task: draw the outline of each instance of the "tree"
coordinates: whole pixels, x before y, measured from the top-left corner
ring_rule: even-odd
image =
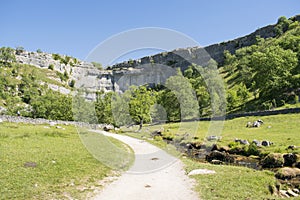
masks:
[[[36,98],[31,100],[30,104],[32,107],[32,114],[34,118],[42,118],[56,120],[73,120],[72,103],[72,99],[69,97],[53,91],[48,91],[47,93],[41,96],[36,97]]]
[[[130,92],[129,111],[132,118],[134,122],[138,123],[140,125],[140,129],[138,130],[142,129],[143,123],[146,122],[151,122],[150,110],[151,106],[155,103],[156,97],[155,99],[155,94],[151,89],[147,89],[147,87],[145,86],[135,87],[137,86],[132,86],[128,92]]]
[[[97,123],[97,118],[95,108],[95,104],[92,102],[88,101],[85,99],[86,91],[82,90],[79,90],[75,96],[73,96],[73,101],[69,104],[72,105],[73,117],[74,120],[76,121],[90,123]]]
[[[20,46],[19,46],[17,47],[16,48],[16,54],[19,55],[25,51],[24,47]]]
[[[179,73],[178,75],[168,78],[165,85],[168,89],[165,95],[163,100],[167,101],[168,103],[169,104],[164,103],[161,105],[167,106],[166,110],[168,111],[172,110],[179,114],[178,112],[180,109],[180,115],[179,119],[183,120],[188,119],[198,118],[199,116],[199,108],[196,96],[192,86],[188,79],[183,76],[183,75]],[[168,107],[172,106],[174,109]]]
[[[3,47],[1,48],[0,49],[0,61],[1,61],[6,64],[11,62],[15,62],[16,60],[14,52],[14,49],[7,47]]]
[[[111,92],[104,94],[104,92],[102,91],[97,93],[97,98],[95,104],[96,115],[99,123],[114,124],[115,124],[114,121],[112,113],[111,102],[112,102],[111,97],[112,99],[113,92]]]
[[[298,61],[296,53],[290,50],[283,50],[280,46],[276,45],[277,46],[271,46],[262,51],[254,52],[250,58],[250,63],[249,63],[252,73],[254,74],[252,78],[255,83],[253,87],[254,90],[259,90],[260,97],[266,100],[270,100],[274,99],[279,100],[279,98],[285,90],[291,86],[292,75],[291,72],[297,65]]]

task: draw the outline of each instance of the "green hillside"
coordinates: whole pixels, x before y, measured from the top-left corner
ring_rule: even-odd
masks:
[[[17,63],[14,56],[14,50],[3,46],[0,50],[2,63],[0,61],[0,106],[2,109],[2,113],[10,115],[15,115],[19,110],[22,116],[43,118],[50,119],[72,120],[71,105],[71,99],[68,95],[64,95],[56,91],[51,90],[48,86],[53,85],[71,90],[73,89],[66,83],[67,77],[63,74],[50,68],[48,69],[44,69],[29,65]]]
[[[255,44],[241,48],[237,47],[233,54],[228,51],[224,52],[224,63],[217,63],[211,59],[204,67],[193,64],[183,71],[178,70],[178,74],[168,79],[164,85],[148,86],[133,87],[119,98],[117,93],[113,91],[106,93],[99,91],[94,105],[90,104],[85,107],[95,107],[99,123],[109,123],[119,126],[133,122],[139,124],[152,122],[156,120],[178,121],[184,119],[191,119],[199,117],[207,117],[217,114],[230,113],[261,110],[265,110],[299,106],[300,86],[300,28],[299,21],[294,17],[290,18],[280,17],[272,32],[276,32],[276,37],[270,37],[266,39],[257,35]],[[61,94],[48,88],[52,84],[72,90],[74,86],[74,79],[71,83],[68,73],[55,72],[52,65],[45,69],[23,64],[16,62],[15,55],[16,50],[10,48],[2,47],[0,51],[0,112],[9,115],[15,115],[19,109],[23,116],[67,120],[73,120],[71,109],[71,96]],[[52,54],[54,60],[59,60],[63,63],[73,66],[77,58],[70,61],[71,57]],[[111,101],[113,96],[119,108],[114,110]],[[80,119],[92,119],[88,113]],[[166,117],[162,118],[162,110],[159,106],[163,106]],[[129,110],[130,118],[126,117],[124,110]],[[119,119],[114,119],[113,112],[118,113]],[[195,94],[198,100],[194,100],[191,94]],[[217,73],[224,79],[218,78]],[[126,101],[127,107],[122,106]]]
[[[227,85],[227,108],[229,112],[236,111],[241,111],[264,110],[280,107],[289,104],[296,106],[295,104],[299,103],[300,89],[300,29],[299,22],[281,16],[275,28],[278,34],[275,38],[264,39],[257,36],[257,44],[239,49],[232,56],[228,51],[224,52],[225,58],[225,65],[220,67],[220,71]]]

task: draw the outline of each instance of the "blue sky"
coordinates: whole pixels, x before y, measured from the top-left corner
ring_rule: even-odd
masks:
[[[28,50],[33,51],[40,49],[46,52],[64,54],[84,59],[93,48],[98,44],[111,36],[130,29],[146,27],[158,27],[172,29],[183,33],[189,36],[195,40],[202,46],[220,42],[236,38],[252,32],[257,29],[266,25],[276,23],[278,17],[283,16],[290,17],[300,13],[300,4],[299,0],[211,0],[204,1],[200,0],[154,0],[150,1],[134,0],[123,1],[109,0],[110,1],[82,0],[53,0],[49,1],[33,0],[8,0],[1,1],[0,24],[0,46],[7,46],[14,47],[21,46]]]

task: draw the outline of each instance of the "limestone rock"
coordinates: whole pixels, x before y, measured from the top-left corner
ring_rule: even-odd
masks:
[[[196,175],[203,174],[213,174],[217,173],[213,170],[203,169],[194,169],[196,170],[192,170],[192,171],[188,173],[188,176]]]
[[[268,168],[275,168],[282,167],[284,163],[284,159],[282,154],[278,153],[271,153],[269,154],[262,160],[261,159],[261,163],[259,163],[263,166],[261,167]]]

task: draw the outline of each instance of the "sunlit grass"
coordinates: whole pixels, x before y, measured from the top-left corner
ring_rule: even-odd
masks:
[[[111,169],[106,166],[94,158],[87,150],[82,143],[75,127],[71,126],[62,126],[65,130],[52,127],[44,128],[48,125],[35,125],[4,123],[0,123],[0,162],[1,166],[0,171],[0,199],[66,199],[70,197],[77,199],[85,199],[88,194],[92,193],[95,188],[103,186],[99,181],[111,173]],[[109,138],[110,142],[128,151],[124,144],[115,139]],[[36,166],[30,167],[25,167],[25,163],[36,163]]]

